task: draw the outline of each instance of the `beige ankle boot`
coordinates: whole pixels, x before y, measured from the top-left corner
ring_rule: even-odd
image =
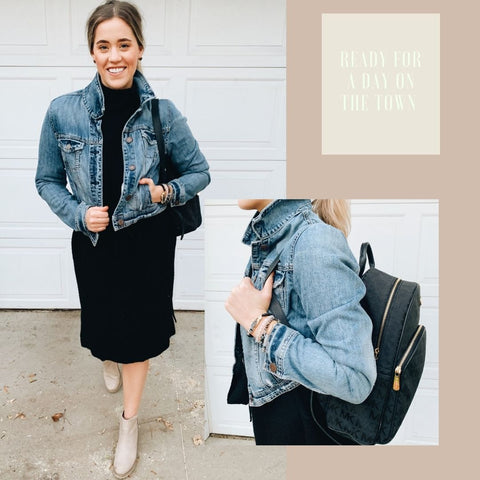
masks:
[[[123,417],[123,413],[120,419],[119,436],[114,459],[113,472],[116,478],[122,479],[125,478],[134,471],[136,465],[137,457],[138,427],[138,422],[137,415],[127,420]]]
[[[103,373],[106,389],[111,393],[115,393],[121,388],[122,384],[122,378],[120,368],[118,363],[111,361],[103,361]]]

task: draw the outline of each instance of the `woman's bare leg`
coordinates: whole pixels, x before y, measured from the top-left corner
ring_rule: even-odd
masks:
[[[127,419],[131,418],[137,414],[141,401],[149,366],[149,360],[146,361],[127,364],[122,365],[123,388],[124,410],[124,418]]]

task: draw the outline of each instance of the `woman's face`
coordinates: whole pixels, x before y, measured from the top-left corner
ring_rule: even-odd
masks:
[[[133,83],[133,79],[137,66],[138,61],[143,53],[143,48],[139,47],[137,40],[130,26],[123,20],[117,17],[114,17],[99,24],[96,28],[92,55],[103,84],[107,87],[113,89],[124,89],[132,87]]]
[[[246,210],[256,210],[260,211],[273,201],[274,200],[268,199],[242,199],[238,200],[238,205],[241,209]]]

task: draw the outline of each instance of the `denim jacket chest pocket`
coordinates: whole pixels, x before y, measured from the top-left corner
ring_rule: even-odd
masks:
[[[67,172],[73,174],[80,169],[82,156],[85,155],[86,147],[86,142],[80,139],[68,137],[60,137],[58,140],[58,145],[61,152],[62,158],[66,168]]]

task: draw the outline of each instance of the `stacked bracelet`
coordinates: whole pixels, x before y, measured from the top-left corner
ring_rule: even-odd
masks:
[[[248,328],[247,335],[249,336],[253,336],[253,334],[258,324],[261,320],[265,314],[262,314],[255,318],[252,322],[249,329]]]
[[[170,202],[173,196],[173,187],[169,184],[161,184],[163,189],[163,191],[160,197],[160,203],[163,204]]]
[[[271,316],[266,317],[265,316],[259,324],[253,335],[257,343],[263,344],[267,334],[267,330],[271,323],[275,321],[276,321],[272,314]]]
[[[268,313],[264,313],[253,320],[246,334],[253,337],[257,343],[263,343],[266,337],[273,329],[274,325],[278,323],[274,316]]]

